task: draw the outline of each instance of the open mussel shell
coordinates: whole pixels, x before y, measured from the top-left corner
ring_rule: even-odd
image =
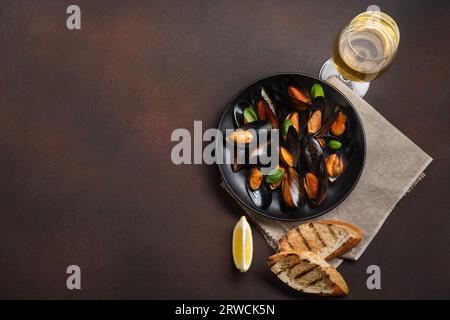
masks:
[[[326,118],[323,122],[322,128],[314,135],[321,136],[332,135],[339,138],[343,139],[348,131],[348,119],[345,113],[341,107],[337,106],[331,111],[331,115]],[[330,107],[326,110],[331,109]]]
[[[325,100],[321,97],[317,97],[314,101],[314,103],[309,110],[309,114],[306,131],[310,135],[316,135],[322,128],[324,121]]]
[[[286,116],[286,120],[289,120],[292,124],[292,125],[299,134],[300,130],[300,116],[299,112],[295,111],[290,113]]]
[[[337,152],[329,154],[325,159],[325,164],[330,183],[336,180],[344,173],[353,157],[354,153],[354,143],[350,143],[341,149]]]
[[[301,149],[299,136],[297,132],[294,127],[295,126],[291,126],[290,128],[289,126],[288,132],[286,138],[286,143],[289,151],[292,156],[293,160],[293,167],[297,167],[301,154]]]
[[[316,138],[309,136],[303,136],[300,141],[301,155],[301,161],[306,170],[311,172],[317,175],[320,173],[320,167],[324,160],[324,155],[323,150],[319,142]]]
[[[298,208],[304,205],[306,197],[306,193],[300,177],[296,169],[292,168],[287,168],[285,173],[283,177],[281,189],[283,203],[290,208]]]
[[[330,126],[330,133],[333,135],[338,137],[343,135],[347,129],[347,117],[343,111],[339,108],[336,111],[334,119]]]
[[[266,178],[266,182],[267,182],[271,190],[273,190],[278,189],[281,185],[283,177],[285,174],[286,170],[284,166],[280,165],[278,165],[273,171],[269,173],[269,174]]]
[[[311,106],[312,102],[309,92],[301,85],[292,82],[286,83],[286,94],[289,104],[292,109],[301,110],[299,111],[307,110]]]
[[[248,110],[253,110],[252,106],[249,102],[245,101],[241,101],[236,104],[233,110],[233,118],[236,129],[246,124],[252,122],[244,116],[244,111],[249,108],[251,108]]]
[[[255,121],[248,124],[242,126],[234,130],[226,136],[226,140],[229,144],[237,146],[239,148],[247,148],[252,143],[256,144],[258,135],[261,130],[271,130],[271,124],[266,121]]]
[[[258,119],[268,121],[272,124],[272,128],[277,129],[279,128],[279,119],[277,101],[278,101],[277,96],[272,90],[267,87],[258,87],[253,91],[252,96],[252,100]]]
[[[340,138],[328,135],[324,136],[317,136],[315,137],[317,141],[318,141],[323,150],[325,158],[327,155],[338,152],[343,148],[346,146],[344,145],[346,142]]]
[[[250,171],[246,181],[246,186],[247,192],[250,197],[256,206],[262,209],[266,209],[271,204],[272,200],[272,194],[270,188],[266,182],[260,168],[256,166],[253,166]]]
[[[306,172],[303,178],[303,186],[310,202],[314,206],[318,206],[322,204],[326,197],[328,189],[328,176],[324,161],[321,161],[320,166],[320,171],[316,174],[310,171],[306,171]]]
[[[280,155],[280,159],[284,165],[285,165],[288,167],[293,167],[294,165],[294,158],[293,156],[287,147],[283,146],[280,146],[279,155]]]

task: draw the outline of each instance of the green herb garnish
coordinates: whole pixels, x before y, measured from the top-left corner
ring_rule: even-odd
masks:
[[[314,98],[321,96],[319,97],[324,97],[324,91],[321,85],[317,83],[316,83],[312,86],[311,91],[311,93],[312,99],[316,99]]]

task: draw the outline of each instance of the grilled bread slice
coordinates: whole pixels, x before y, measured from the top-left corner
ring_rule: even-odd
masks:
[[[345,281],[335,268],[329,265],[325,260],[315,253],[306,251],[301,252],[291,251],[274,254],[268,258],[268,264],[272,272],[276,274],[281,280],[291,287],[299,291],[307,293],[323,295],[343,295],[348,293],[348,287]]]
[[[316,221],[310,223],[302,224],[288,231],[278,242],[278,251],[281,252],[294,250],[295,251],[311,251],[316,253],[323,258],[327,260],[340,256],[355,246],[361,241],[363,234],[361,230],[355,226],[345,222],[328,220]]]

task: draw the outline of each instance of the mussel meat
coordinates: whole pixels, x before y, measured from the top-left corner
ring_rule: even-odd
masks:
[[[338,178],[339,178],[346,169],[348,167],[349,163],[353,157],[354,153],[354,143],[347,141],[346,144],[348,144],[337,152],[331,154],[326,157],[325,162],[328,176],[330,182],[334,182]]]
[[[288,120],[292,125],[294,127],[298,134],[300,133],[300,113],[295,111],[290,113],[286,116],[285,121]]]
[[[346,129],[347,116],[340,110],[338,111],[335,119],[331,125],[330,130],[331,134],[337,136],[341,136],[344,132]]]
[[[271,126],[269,122],[263,121],[256,121],[249,123],[240,127],[236,129],[227,136],[226,139],[228,142],[238,146],[242,146],[247,147],[251,143],[257,141],[257,135],[260,130],[270,130]]]
[[[339,177],[342,173],[344,169],[344,165],[342,157],[343,156],[339,153],[334,153],[330,155],[325,159],[325,160],[327,171],[330,181],[333,181]]]
[[[285,165],[289,167],[293,167],[294,165],[294,158],[293,156],[288,149],[282,146],[280,146],[280,158]]]
[[[322,125],[323,116],[322,109],[317,107],[316,108],[312,108],[310,114],[307,124],[307,128],[308,134],[313,135],[319,131],[321,129]]]
[[[322,160],[320,170],[318,174],[315,174],[309,171],[307,171],[304,177],[303,181],[303,185],[306,193],[310,201],[314,206],[318,206],[322,204],[326,197],[327,192],[328,188],[328,175],[325,166],[324,162]]]
[[[299,86],[293,84],[289,84],[287,88],[287,94],[289,98],[290,104],[291,107],[298,110],[302,111],[308,109],[311,105],[311,99],[309,95],[305,89]]]
[[[272,194],[268,185],[264,180],[264,177],[259,167],[256,166],[251,169],[247,179],[246,188],[249,195],[252,200],[257,207],[264,209],[270,205],[272,201]]]
[[[297,171],[293,168],[287,168],[285,175],[283,176],[282,185],[282,195],[283,203],[287,206],[291,208],[297,208],[303,205],[306,197],[305,190],[301,182],[300,177]]]

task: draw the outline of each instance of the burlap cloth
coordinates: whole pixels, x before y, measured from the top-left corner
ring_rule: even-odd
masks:
[[[366,135],[367,151],[366,162],[361,178],[352,193],[337,207],[326,214],[313,220],[329,219],[345,221],[359,226],[364,232],[365,236],[359,245],[341,257],[344,259],[357,260],[366,249],[398,202],[424,177],[424,170],[433,159],[390,123],[370,105],[364,100],[356,95],[347,87],[333,76],[328,81],[337,88],[350,100],[357,111],[362,121]],[[286,222],[271,220],[261,216],[247,209],[243,208],[256,227],[260,230],[269,245],[275,249],[278,239],[288,230],[303,222]],[[342,263],[341,259],[336,259],[331,263],[336,266]],[[222,182],[225,190],[229,191]]]

